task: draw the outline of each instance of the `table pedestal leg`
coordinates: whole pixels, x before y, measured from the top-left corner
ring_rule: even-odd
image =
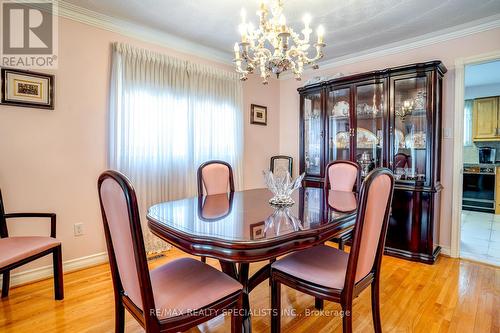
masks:
[[[250,311],[249,292],[250,292],[249,285],[249,263],[239,263],[239,269],[237,270],[235,263],[228,262],[220,260],[220,264],[223,272],[227,274],[240,282],[243,286],[243,302],[242,306],[244,315],[243,316],[243,326],[242,328],[244,333],[251,333],[252,330],[251,325],[251,316]]]
[[[323,310],[324,306],[324,302],[323,299],[317,298],[315,298],[315,308],[318,310]]]

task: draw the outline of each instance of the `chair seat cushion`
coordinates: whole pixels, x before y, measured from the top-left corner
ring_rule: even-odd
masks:
[[[273,263],[272,269],[288,274],[302,280],[307,281],[322,286],[334,289],[342,289],[344,285],[349,254],[332,247],[324,245],[320,245],[311,248],[293,253]]]
[[[12,237],[0,238],[0,268],[4,267],[42,252],[55,247],[62,243],[55,238],[38,236],[20,236],[18,237]]]
[[[205,307],[242,289],[243,287],[240,283],[227,275],[210,266],[192,258],[181,258],[154,269],[150,273],[157,315],[159,319],[163,319],[188,313]]]

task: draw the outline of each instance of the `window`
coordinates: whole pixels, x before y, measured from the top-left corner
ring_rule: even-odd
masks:
[[[242,186],[243,130],[242,87],[237,74],[208,66],[199,65],[115,42],[113,49],[110,106],[109,160],[111,168],[121,171],[131,179],[136,190],[141,210],[145,212],[150,205],[157,202],[196,195],[196,172],[199,165],[207,160],[216,159],[224,160],[232,165],[236,187]],[[144,227],[146,245],[149,251],[158,251],[157,244],[149,233]]]

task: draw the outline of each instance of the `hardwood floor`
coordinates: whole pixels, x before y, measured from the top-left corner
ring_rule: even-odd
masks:
[[[381,318],[384,332],[500,332],[500,268],[467,261],[442,257],[433,266],[405,261],[390,257],[384,257],[382,265],[381,297]],[[0,332],[112,332],[114,328],[113,294],[110,272],[106,264],[65,275],[65,301],[53,301],[52,279],[11,289],[9,298],[0,301]],[[341,332],[341,318],[334,315],[340,308],[337,304],[326,302],[323,315],[314,310],[314,298],[282,286],[283,310],[290,314],[282,319],[283,332]],[[267,311],[270,305],[269,286],[265,281],[252,292],[251,297],[254,332],[269,332],[270,320]],[[355,300],[353,310],[353,326],[355,332],[373,332],[370,304],[370,292],[368,288]],[[207,323],[199,326],[189,332],[228,332],[230,328],[230,318],[218,317]],[[187,255],[175,249],[166,253],[165,257],[150,262],[152,268],[173,259]],[[142,332],[141,328],[131,316],[127,314],[126,332]],[[250,270],[255,271],[261,265],[253,263]],[[218,262],[209,259],[208,263],[218,267]]]

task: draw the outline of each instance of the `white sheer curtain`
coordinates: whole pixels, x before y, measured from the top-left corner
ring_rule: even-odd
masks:
[[[236,74],[216,68],[195,64],[124,44],[113,43],[110,103],[109,163],[111,168],[121,171],[131,179],[136,190],[142,215],[143,229],[148,252],[158,252],[167,248],[166,244],[149,233],[146,224],[146,211],[149,206],[158,202],[196,195],[196,170],[201,163],[210,159],[220,159],[228,162],[232,165],[237,188],[242,187],[243,127],[242,86]]]

